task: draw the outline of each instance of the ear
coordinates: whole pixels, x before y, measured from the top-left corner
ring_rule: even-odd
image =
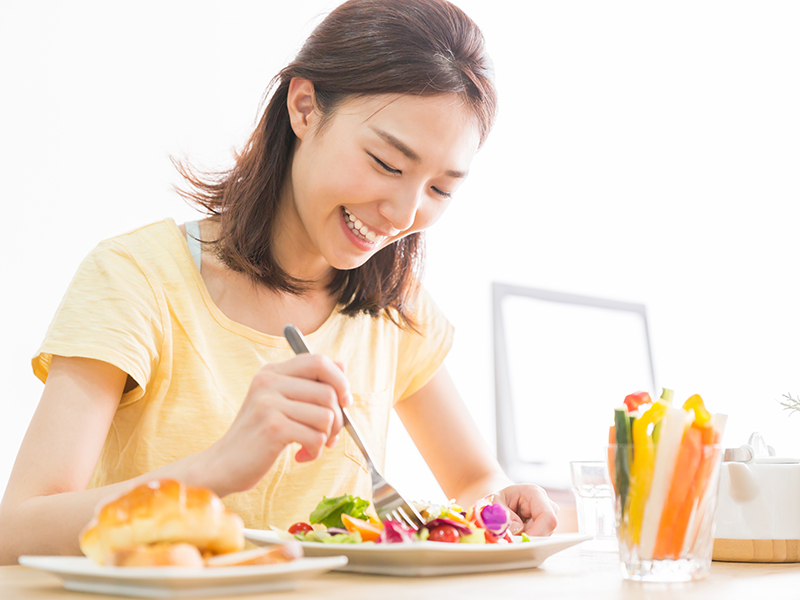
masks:
[[[303,139],[313,128],[316,123],[317,112],[315,108],[314,90],[314,86],[312,82],[306,79],[295,77],[290,82],[287,97],[287,107],[292,128],[299,139]]]

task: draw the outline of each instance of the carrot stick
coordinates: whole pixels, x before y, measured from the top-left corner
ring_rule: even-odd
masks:
[[[716,423],[713,427],[703,428],[703,460],[696,479],[698,483],[697,493],[690,519],[690,526],[686,532],[686,537],[682,542],[680,551],[688,550],[694,546],[705,515],[705,511],[710,500],[710,495],[709,485],[714,477],[714,468],[717,464],[720,453],[719,447],[712,446],[719,444],[721,437],[721,429],[717,429]],[[715,414],[715,419],[720,416]],[[724,425],[724,414],[722,421]]]
[[[688,495],[702,457],[702,434],[697,428],[689,427],[685,432],[681,444],[666,503],[662,512],[653,555],[653,559],[678,558],[677,554],[673,556],[671,552],[674,548],[674,538],[678,535],[683,538],[684,533],[679,533],[680,528],[685,533],[687,522],[681,523],[677,521],[678,514]]]
[[[710,477],[712,467],[715,463],[713,452],[709,452],[709,444],[713,444],[715,439],[713,427],[708,426],[702,427],[696,427],[692,426],[691,429],[696,431],[700,434],[699,463],[695,470],[694,476],[689,480],[691,484],[686,495],[677,512],[672,523],[674,531],[670,544],[665,550],[670,557],[678,558],[683,548],[685,538],[692,513],[703,497]]]

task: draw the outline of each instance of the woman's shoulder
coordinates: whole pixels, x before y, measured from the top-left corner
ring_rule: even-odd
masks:
[[[426,335],[428,329],[432,327],[437,328],[443,327],[447,325],[447,318],[425,286],[420,284],[412,306],[409,311],[417,327],[410,329],[415,333]]]
[[[159,221],[139,226],[133,229],[102,240],[95,247],[90,256],[132,261],[140,265],[163,265],[177,262],[182,265],[190,255],[185,240],[173,219],[169,218]]]
[[[171,218],[144,225],[100,241],[82,261],[73,279],[72,288],[82,282],[89,286],[87,293],[96,288],[109,288],[122,286],[126,289],[140,287],[156,289],[171,288],[192,280],[193,261],[189,249],[176,224]]]
[[[149,246],[156,241],[160,247],[180,239],[180,230],[178,226],[172,218],[166,218],[161,220],[138,226],[132,229],[103,240],[98,244],[99,246],[118,245],[133,248],[141,248]]]

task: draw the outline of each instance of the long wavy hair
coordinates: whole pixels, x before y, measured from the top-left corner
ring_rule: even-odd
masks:
[[[382,94],[458,94],[474,114],[482,145],[494,122],[497,100],[492,67],[481,31],[465,13],[445,0],[349,0],[332,11],[314,30],[292,62],[271,81],[265,96],[268,101],[256,128],[229,171],[200,173],[181,161],[173,161],[190,188],[177,190],[184,198],[220,222],[220,237],[210,242],[219,258],[231,269],[248,275],[253,281],[283,292],[301,295],[309,283],[291,276],[277,264],[273,252],[273,229],[296,138],[290,124],[287,103],[288,88],[292,77],[308,79],[314,84],[316,105],[325,124],[341,103],[349,98]],[[350,270],[336,270],[327,287],[347,316],[365,312],[376,318],[382,312],[399,325],[416,329],[412,311],[423,266],[424,238],[420,231],[384,247],[362,265]]]

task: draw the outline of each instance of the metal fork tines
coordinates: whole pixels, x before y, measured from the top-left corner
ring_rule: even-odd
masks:
[[[344,422],[345,427],[364,456],[371,476],[373,489],[373,504],[379,517],[382,521],[387,519],[394,520],[411,528],[416,531],[425,524],[424,520],[417,510],[392,486],[388,482],[376,467],[369,452],[364,444],[358,431],[349,415],[347,409],[343,408]]]
[[[373,484],[373,504],[380,520],[393,520],[409,527],[415,531],[425,524],[423,517],[418,512],[394,487],[390,485],[376,467],[365,445],[346,408],[343,408],[344,425],[350,435],[361,451],[366,461]],[[296,354],[311,353],[300,331],[292,325],[286,325],[284,329],[284,336]]]
[[[377,477],[373,476],[373,494],[374,504],[379,517],[382,521],[387,520],[394,520],[411,528],[416,531],[424,525],[424,520],[415,508],[409,503],[378,473]]]

